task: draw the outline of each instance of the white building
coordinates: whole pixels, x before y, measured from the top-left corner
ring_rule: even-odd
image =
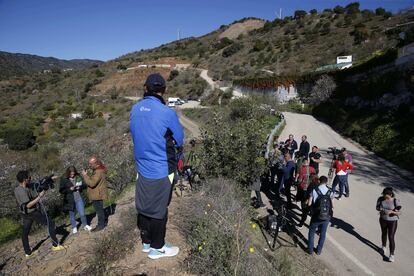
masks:
[[[77,118],[81,119],[82,118],[82,114],[80,113],[72,113],[71,116],[72,119],[79,119]]]

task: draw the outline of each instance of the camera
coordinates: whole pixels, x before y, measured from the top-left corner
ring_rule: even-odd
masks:
[[[41,179],[37,182],[31,183],[31,188],[37,192],[38,193],[49,190],[54,188],[54,182],[53,178],[54,174],[52,174],[50,175],[45,177]]]
[[[336,148],[337,147],[328,147],[328,151],[327,152],[328,154],[332,154],[333,155],[333,159],[336,160],[337,160],[339,154],[343,153],[342,152],[341,150]]]

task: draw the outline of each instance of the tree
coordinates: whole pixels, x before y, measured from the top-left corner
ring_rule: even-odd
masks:
[[[375,10],[375,14],[378,16],[385,16],[383,15],[387,12],[386,11],[384,8],[380,7]]]
[[[256,40],[254,45],[252,49],[252,51],[261,51],[265,49],[267,45],[267,43],[262,41],[263,40]]]
[[[222,55],[224,57],[229,57],[241,50],[243,48],[243,44],[239,43],[234,43],[223,50]]]
[[[363,9],[361,13],[364,18],[366,19],[370,19],[374,16],[374,12],[372,12],[372,11],[368,9]]]
[[[356,14],[360,13],[360,6],[359,2],[355,2],[348,4],[345,8],[347,14]]]
[[[334,80],[331,76],[326,75],[322,75],[315,83],[310,93],[311,94],[306,97],[306,102],[314,104],[319,104],[324,102],[331,97],[331,96],[333,92],[336,88],[336,84]]]
[[[95,71],[96,76],[99,78],[99,77],[103,77],[105,75],[101,70],[97,69]]]
[[[365,26],[364,24],[357,24],[354,29],[350,34],[354,36],[354,40],[355,44],[360,44],[369,38],[369,34],[368,30]]]
[[[296,10],[294,13],[294,19],[300,19],[305,17],[307,13],[305,12],[307,11],[301,10]]]
[[[29,128],[22,126],[18,126],[20,127],[15,127],[7,129],[4,136],[5,141],[8,145],[10,149],[15,150],[24,150],[29,148],[35,144],[35,137],[33,131]]]
[[[318,13],[316,9],[313,9],[308,12],[312,15],[316,15]]]
[[[168,77],[167,81],[171,81],[179,75],[179,71],[177,70],[172,70],[170,73],[169,77]]]
[[[338,5],[333,9],[334,13],[338,14],[342,14],[345,13],[345,8],[339,5]]]

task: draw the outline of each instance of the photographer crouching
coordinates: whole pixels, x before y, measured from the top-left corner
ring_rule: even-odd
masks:
[[[30,175],[28,171],[19,171],[16,177],[19,184],[14,191],[16,199],[19,205],[23,220],[23,226],[22,241],[24,250],[27,258],[33,257],[37,254],[37,250],[33,251],[30,247],[28,237],[33,221],[34,221],[42,225],[47,225],[49,235],[52,241],[52,250],[57,251],[65,249],[64,247],[60,245],[56,237],[54,222],[49,217],[41,204],[41,200],[45,193],[49,188],[53,188],[53,182],[57,177],[50,176],[43,179],[37,183],[32,183]]]

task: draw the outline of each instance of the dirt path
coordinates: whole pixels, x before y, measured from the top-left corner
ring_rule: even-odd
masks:
[[[185,129],[189,130],[190,134],[193,137],[185,137],[188,138],[198,138],[202,135],[201,134],[198,124],[191,120],[183,114],[181,110],[179,109],[177,109],[177,113],[179,117],[180,122]]]
[[[334,213],[333,226],[328,228],[328,234],[323,253],[319,258],[329,265],[334,273],[340,275],[413,275],[414,267],[414,240],[411,235],[414,224],[414,185],[411,174],[363,149],[350,141],[342,137],[325,124],[308,115],[289,113],[285,113],[287,125],[281,135],[281,140],[287,138],[290,133],[294,134],[299,144],[301,135],[306,134],[311,145],[319,146],[324,161],[321,167],[321,175],[327,175],[330,158],[326,153],[327,148],[333,146],[347,148],[353,154],[355,170],[349,175],[350,191],[350,197],[340,201],[334,200]],[[378,219],[378,213],[375,209],[376,200],[385,186],[392,186],[396,191],[396,197],[400,199],[403,207],[403,212],[400,218],[396,235],[396,263],[388,263],[378,252],[380,244],[380,229]],[[308,230],[305,226],[301,231],[303,235],[307,236]]]
[[[135,187],[129,187],[118,201],[112,215],[108,217],[108,225],[105,230],[97,233],[90,233],[82,230],[76,234],[69,234],[63,244],[68,248],[64,251],[52,252],[49,239],[40,244],[39,249],[39,255],[29,260],[25,259],[20,239],[9,242],[1,247],[0,260],[0,275],[46,275],[66,275],[80,272],[87,267],[88,261],[96,255],[92,251],[93,245],[101,240],[104,236],[116,231],[119,229],[123,219],[122,214],[130,209],[135,209]],[[169,210],[169,220],[167,226],[167,234],[166,241],[180,247],[180,252],[178,256],[174,258],[166,258],[158,260],[150,260],[145,253],[141,253],[141,244],[138,230],[135,228],[136,236],[136,245],[133,250],[133,254],[129,254],[124,258],[112,265],[122,271],[122,275],[186,275],[185,269],[181,264],[187,255],[189,249],[181,232],[177,217],[180,215],[175,212],[181,199],[175,192]],[[184,116],[180,116],[181,123],[191,132],[194,137],[201,135],[197,124]],[[46,228],[38,233],[30,236],[29,238],[33,247],[42,240],[46,238]],[[70,232],[71,228],[69,223],[61,227],[67,232]],[[90,225],[94,227],[96,223],[95,217]],[[58,234],[58,238],[63,237]]]

